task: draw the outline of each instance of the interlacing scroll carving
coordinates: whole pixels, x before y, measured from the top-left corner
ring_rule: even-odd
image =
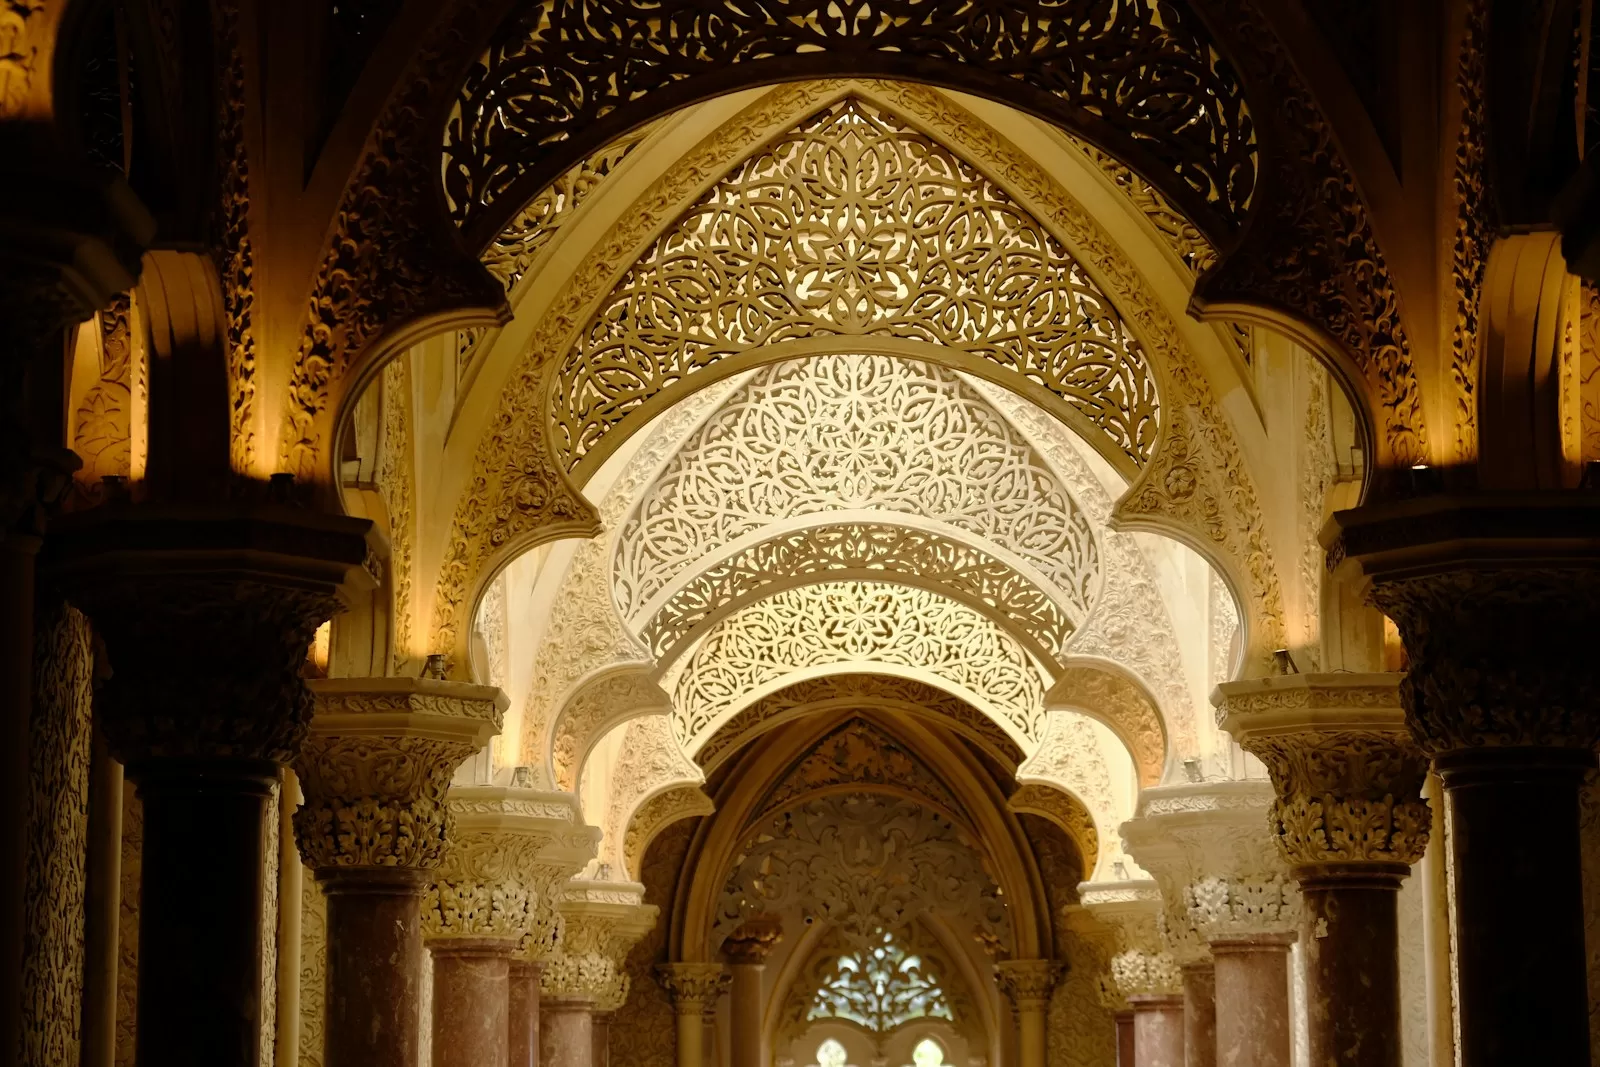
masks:
[[[1043,577],[1052,596],[1074,620],[1088,615],[1098,585],[1100,556],[1092,528],[1057,476],[1017,431],[955,373],[925,362],[864,355],[834,355],[779,363],[757,372],[687,439],[621,528],[614,567],[615,596],[622,616],[638,627],[658,611],[674,580],[701,558],[785,518],[874,511],[927,519],[1018,557]]]
[[[617,868],[627,866],[623,851],[629,820],[635,811],[652,796],[674,786],[698,786],[705,781],[701,768],[686,756],[675,736],[670,715],[646,715],[623,726],[621,754],[613,769],[611,794],[604,818],[604,860]]]
[[[1158,785],[1163,775],[1167,759],[1166,729],[1159,708],[1143,687],[1119,669],[1092,663],[1073,662],[1063,671],[1046,695],[1047,707],[1079,711],[1109,727],[1130,750],[1141,786]]]
[[[413,606],[414,563],[413,544],[415,465],[411,431],[412,419],[410,356],[403,356],[390,362],[384,369],[381,382],[382,423],[383,436],[374,477],[387,509],[390,553],[388,564],[392,592],[393,646],[397,673],[409,673]]]
[[[865,794],[838,794],[802,803],[755,830],[730,872],[718,904],[714,938],[720,939],[754,914],[780,914],[791,908],[816,919],[833,923],[851,944],[869,950],[883,930],[897,931],[930,910],[971,921],[976,935],[992,950],[1004,954],[1013,942],[1008,909],[976,849],[949,820],[912,801]]]
[[[1600,286],[1586,280],[1581,283],[1579,358],[1579,421],[1582,459],[1587,462],[1600,461]]]
[[[682,819],[711,815],[715,809],[714,804],[701,788],[695,785],[680,785],[671,787],[648,798],[637,807],[628,819],[622,851],[626,874],[631,877],[639,876],[645,852],[652,840],[667,826]]]
[[[724,722],[696,749],[690,746],[696,761],[709,772],[756,736],[801,715],[843,709],[879,708],[933,717],[976,742],[1004,765],[1017,766],[1024,756],[1010,736],[980,709],[940,688],[912,679],[876,674],[831,675],[797,682],[758,700]]]
[[[1220,723],[1248,751],[1264,761],[1277,791],[1270,820],[1286,859],[1297,868],[1334,864],[1373,863],[1409,866],[1422,859],[1432,822],[1429,807],[1420,794],[1429,767],[1425,756],[1405,728],[1396,675],[1295,675],[1223,685],[1217,694]]]
[[[98,380],[86,391],[73,418],[72,448],[84,463],[75,476],[82,492],[92,500],[97,494],[99,480],[107,475],[127,477],[131,474],[135,391],[145,377],[143,342],[130,292],[118,295],[109,306],[98,313],[100,362]]]
[[[1094,819],[1101,844],[1096,874],[1111,872],[1124,856],[1121,840],[1114,831],[1126,815],[1112,786],[1112,775],[1094,727],[1086,717],[1074,711],[1057,710],[1048,713],[1040,741],[1034,753],[1016,770],[1019,780],[1026,782],[1031,780],[1068,791],[1082,801]]]
[[[1056,395],[1088,435],[1131,472],[1148,461],[1161,426],[1157,384],[1146,355],[1102,290],[1061,244],[986,176],[939,143],[854,98],[847,97],[724,178],[674,228],[640,256],[552,375],[550,404],[556,449],[565,469],[592,468],[612,449],[601,445],[633,411],[650,412],[664,389],[737,355],[781,342],[826,336],[882,338],[944,346],[1017,374]]]
[[[254,421],[256,383],[256,357],[253,326],[255,266],[250,229],[250,145],[246,127],[247,91],[244,42],[240,22],[240,4],[232,0],[215,5],[214,33],[218,70],[216,145],[221,159],[221,210],[214,213],[212,253],[220,283],[226,317],[230,416],[230,460],[234,472],[250,471],[255,448]]]
[[[652,714],[666,714],[672,710],[672,703],[666,693],[642,671],[624,668],[588,680],[580,686],[559,712],[553,734],[550,753],[557,787],[564,790],[576,790],[584,756],[612,726],[630,718]]]
[[[831,67],[901,69],[912,56],[925,76],[933,65],[952,81],[1017,102],[1116,150],[1146,174],[1166,177],[1168,193],[1218,237],[1240,226],[1255,186],[1255,132],[1239,81],[1200,23],[1185,7],[1143,0],[1120,4],[1109,11],[1084,0],[1056,0],[980,10],[949,0],[896,0],[886,6],[851,4],[820,8],[790,0],[766,0],[754,5],[685,0],[646,10],[614,0],[589,0],[581,5],[533,4],[503,25],[464,83],[446,130],[443,148],[446,193],[457,220],[470,230],[494,230],[513,205],[568,164],[563,147],[623,131],[663,106],[652,98],[694,100],[698,82],[749,68],[748,85],[774,80],[772,64],[792,77],[798,62],[815,76]]]
[[[1455,462],[1468,465],[1477,459],[1478,328],[1484,276],[1495,231],[1495,201],[1488,186],[1486,87],[1486,60],[1489,0],[1468,0],[1456,64],[1455,83],[1458,121],[1452,179],[1455,219],[1451,271],[1456,307],[1453,328],[1450,374],[1454,395]]]
[[[1071,137],[1074,147],[1089,159],[1147,219],[1192,274],[1199,276],[1217,262],[1216,250],[1198,228],[1170,203],[1161,191],[1115,157],[1090,143]]]
[[[1050,590],[1019,568],[987,551],[935,532],[883,523],[848,523],[796,529],[743,549],[694,573],[651,616],[640,635],[660,662],[668,661],[697,635],[718,612],[761,597],[771,587],[812,578],[876,579],[886,572],[934,589],[993,615],[1032,647],[1040,659],[1059,663],[1074,628],[1073,618],[1054,598]]]
[[[971,609],[921,588],[866,582],[846,582],[807,586],[777,594],[727,618],[709,633],[689,660],[673,689],[674,729],[686,746],[716,725],[737,700],[801,670],[838,665],[866,667],[890,665],[931,674],[970,694],[1016,736],[1036,740],[1042,716],[1044,688],[1023,647],[1003,629]]]
[[[424,679],[328,679],[315,683],[318,707],[310,734],[295,764],[306,799],[294,816],[297,842],[306,865],[317,871],[352,866],[385,866],[432,869],[441,861],[450,817],[445,796],[456,767],[480,749],[499,728],[506,701],[497,689]]]

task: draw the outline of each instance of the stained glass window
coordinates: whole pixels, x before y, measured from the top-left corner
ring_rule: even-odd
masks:
[[[807,1020],[846,1019],[877,1033],[886,1033],[911,1020],[926,1018],[953,1020],[954,1016],[939,981],[920,956],[909,952],[886,930],[877,945],[864,952],[840,955],[830,974],[815,993]]]

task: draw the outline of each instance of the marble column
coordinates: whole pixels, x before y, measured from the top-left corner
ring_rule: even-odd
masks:
[[[592,1067],[594,1046],[593,1023],[594,1000],[583,996],[547,995],[541,1001],[540,1031],[541,1063],[548,1067]]]
[[[1135,1044],[1134,1013],[1131,1007],[1114,1012],[1114,1017],[1116,1028],[1116,1067],[1135,1067],[1136,1061]]]
[[[111,673],[95,697],[97,723],[142,800],[144,819],[140,921],[140,945],[137,1002],[137,1061],[167,1067],[259,1067],[264,983],[261,931],[265,902],[265,822],[273,786],[305,734],[313,703],[299,672],[316,627],[340,608],[342,587],[365,580],[366,521],[323,516],[249,498],[243,486],[236,500],[207,507],[127,503],[84,511],[66,519],[52,532],[51,569],[74,603],[88,614],[105,646]],[[172,650],[183,649],[184,669],[173,670]]]
[[[1214,1018],[1215,1046],[1185,1050],[1190,1063],[1234,1067],[1288,1067],[1290,1052],[1288,954],[1300,917],[1299,894],[1266,823],[1275,792],[1269,781],[1245,780],[1152,787],[1141,793],[1137,817],[1121,827],[1125,843],[1134,860],[1153,874],[1161,890],[1163,936],[1180,969],[1213,963],[1214,998],[1208,1006],[1203,975],[1197,971],[1193,984],[1185,983],[1185,1029],[1203,1033]]]
[[[1213,699],[1223,716],[1222,727],[1269,768],[1277,793],[1271,818],[1282,852],[1301,888],[1309,937],[1306,943],[1308,1023],[1311,1062],[1401,1067],[1402,1047],[1397,900],[1402,881],[1426,850],[1431,822],[1428,805],[1420,798],[1428,763],[1405,727],[1396,674],[1337,674],[1278,677],[1220,685]]]
[[[545,958],[541,981],[542,1067],[588,1067],[594,1046],[592,1013],[612,1013],[624,1004],[628,990],[627,956],[640,939],[656,925],[658,907],[643,903],[644,887],[637,883],[598,879],[571,878],[565,885],[560,903],[561,935],[554,951]],[[565,1005],[558,1010],[566,1017],[575,1014],[582,1003],[583,1059],[550,1061],[551,1049],[558,1045],[566,1056],[577,1057],[576,1021],[565,1017],[551,1021],[552,1004]]]
[[[765,1060],[763,1021],[765,1003],[763,983],[765,961],[772,949],[781,939],[783,931],[781,921],[770,916],[748,919],[725,939],[722,949],[731,977],[730,1004],[730,1047],[732,1067],[763,1067]]]
[[[1048,960],[1008,960],[996,964],[997,981],[1011,1002],[1016,1014],[1018,1038],[1017,1046],[1019,1067],[1047,1067],[1047,1018],[1050,998],[1061,972],[1061,964]]]
[[[705,1055],[703,1019],[729,985],[730,977],[719,963],[672,963],[659,966],[656,972],[657,979],[672,1000],[676,1024],[677,1067],[703,1067]]]
[[[593,1044],[592,1067],[609,1067],[610,1053],[610,1025],[614,1013],[609,1011],[597,1011],[592,1014],[591,1021]]]
[[[1329,558],[1398,628],[1410,661],[1401,692],[1408,727],[1442,781],[1453,873],[1460,1062],[1465,1067],[1520,1063],[1584,1063],[1590,1046],[1578,798],[1583,781],[1596,768],[1595,747],[1600,738],[1600,659],[1593,643],[1600,602],[1600,496],[1589,492],[1507,491],[1493,494],[1436,493],[1335,513]]]
[[[324,1067],[415,1067],[420,1045],[420,991],[423,903],[445,851],[446,793],[451,775],[498,731],[507,698],[495,688],[428,678],[330,679],[314,683],[317,715],[295,768],[306,800],[293,821],[302,856],[327,897]]]
[[[510,963],[508,1002],[508,1067],[539,1067],[540,977],[543,965],[522,959],[515,959]]]
[[[1185,1040],[1183,996],[1176,994],[1142,994],[1128,997],[1134,1016],[1134,1061],[1137,1067],[1183,1067]]]
[[[517,943],[494,937],[476,938],[460,936],[427,941],[433,967],[432,1038],[432,1060],[434,1067],[480,1067],[504,1064],[508,1061],[509,1031],[509,968]]]
[[[1216,987],[1214,962],[1194,962],[1181,966],[1183,993],[1185,1067],[1217,1067],[1216,1008]]]

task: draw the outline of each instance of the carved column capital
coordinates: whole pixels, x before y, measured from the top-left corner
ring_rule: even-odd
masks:
[[[1574,774],[1594,766],[1593,748],[1600,739],[1600,658],[1593,654],[1592,622],[1600,591],[1600,500],[1590,493],[1529,492],[1469,495],[1433,495],[1339,512],[1333,517],[1338,533],[1329,550],[1329,566],[1355,569],[1371,601],[1397,624],[1411,662],[1400,691],[1411,731],[1448,780],[1457,755],[1491,749],[1567,749]]]
[[[723,941],[722,952],[730,964],[760,965],[764,963],[771,951],[782,939],[783,929],[781,920],[771,916],[757,916],[746,920]]]
[[[656,979],[672,1000],[677,1014],[699,1017],[728,989],[731,978],[721,963],[683,963],[660,964],[655,970]]]
[[[1213,695],[1220,725],[1267,767],[1277,792],[1270,819],[1286,859],[1298,873],[1332,866],[1387,871],[1396,878],[1424,855],[1432,816],[1421,794],[1429,763],[1406,727],[1397,674],[1342,673],[1275,677],[1222,684]]]
[[[1161,893],[1160,926],[1164,945],[1179,967],[1208,961],[1210,941],[1246,936],[1274,936],[1292,933],[1298,920],[1298,896],[1268,823],[1275,790],[1267,780],[1240,780],[1156,787],[1142,791],[1137,816],[1120,828],[1129,854],[1155,878]],[[1280,892],[1276,911],[1269,908],[1265,886],[1288,886],[1293,895],[1285,900]],[[1213,883],[1235,888],[1238,894],[1218,901]],[[1199,887],[1207,887],[1198,899],[1195,894]]]
[[[1179,968],[1169,953],[1131,949],[1119,953],[1110,960],[1111,978],[1121,996],[1126,999],[1141,996],[1163,996],[1182,995],[1182,976]]]
[[[104,506],[65,517],[53,525],[44,561],[72,602],[90,616],[106,646],[112,674],[97,695],[96,713],[117,757],[136,779],[149,760],[172,758],[288,762],[300,746],[312,714],[312,699],[301,674],[315,628],[342,608],[343,591],[365,581],[367,521],[311,513],[280,505],[222,504],[206,509],[124,504]]]
[[[422,910],[423,931],[432,940],[492,937],[514,941],[523,960],[541,961],[555,949],[560,927],[560,909],[567,881],[595,856],[599,829],[583,825],[572,794],[506,787],[457,787],[449,790],[446,813],[451,823],[450,837]]]
[[[1042,1010],[1047,1008],[1051,995],[1065,968],[1064,964],[1051,960],[1007,960],[996,963],[996,981],[1018,1011]]]
[[[644,887],[637,883],[576,879],[569,883],[561,906],[562,928],[557,951],[545,960],[540,989],[547,996],[585,999],[593,1002],[595,1010],[612,1012],[626,1001],[630,980],[625,968],[626,957],[636,943],[656,925],[659,908],[642,903]]]
[[[1181,990],[1181,976],[1178,965],[1170,953],[1163,949],[1160,919],[1163,901],[1156,881],[1146,879],[1115,882],[1085,883],[1079,886],[1080,900],[1084,908],[1115,931],[1117,951],[1110,961],[1110,975],[1120,999],[1141,995],[1167,995]]]
[[[345,868],[392,867],[430,870],[440,866],[450,814],[445,801],[450,779],[459,765],[484,746],[499,729],[507,699],[497,688],[441,680],[388,678],[315,680],[316,716],[295,766],[306,800],[294,817],[297,841],[306,863],[321,875]]]

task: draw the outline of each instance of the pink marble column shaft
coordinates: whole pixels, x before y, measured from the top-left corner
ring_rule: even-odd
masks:
[[[1184,1067],[1184,999],[1178,995],[1137,995],[1129,998],[1134,1014],[1134,1060],[1136,1067]]]
[[[587,998],[569,997],[543,997],[540,1006],[540,1054],[542,1067],[593,1067],[594,1044],[592,1023],[593,1001]]]
[[[433,960],[432,1045],[434,1067],[495,1067],[508,1061],[509,964],[515,944],[504,939],[447,938],[432,941],[428,944]]]
[[[540,986],[542,965],[514,959],[510,965],[508,979],[508,1067],[539,1067],[540,1007]]]
[[[1216,990],[1214,966],[1208,962],[1182,966],[1184,1010],[1184,1067],[1217,1067]]]
[[[1290,1067],[1290,1047],[1288,965],[1291,936],[1265,935],[1255,938],[1213,941],[1211,945],[1215,966],[1217,1063],[1230,1067]]]

